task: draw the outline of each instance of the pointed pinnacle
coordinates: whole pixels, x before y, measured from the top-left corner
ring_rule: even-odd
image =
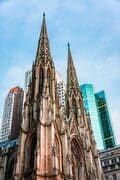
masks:
[[[67,73],[67,91],[70,92],[70,89],[74,89],[78,88],[79,85],[78,84],[77,76],[76,75],[76,71],[74,65],[71,51],[69,42],[68,45],[68,58]]]
[[[43,13],[42,27],[41,29],[40,38],[47,38],[48,39],[47,31],[46,24],[45,13]]]
[[[46,61],[47,60],[43,58],[48,57],[50,57],[47,59],[51,59],[50,49],[49,45],[49,41],[47,33],[47,30],[45,17],[45,13],[43,13],[43,17],[41,30],[39,39],[37,51],[35,63],[38,63],[42,58],[42,61]]]
[[[68,42],[68,69],[70,70],[74,70],[75,72],[75,67],[74,67],[72,55],[70,47],[70,44]]]

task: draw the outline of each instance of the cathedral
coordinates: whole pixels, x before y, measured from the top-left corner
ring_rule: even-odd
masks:
[[[67,74],[67,78],[65,100],[65,110],[63,111],[60,104],[57,89],[57,85],[55,65],[51,56],[50,48],[46,25],[45,15],[44,13],[42,24],[40,36],[38,44],[37,52],[35,60],[32,67],[32,80],[29,85],[28,92],[26,96],[26,100],[24,104],[23,117],[20,133],[20,140],[17,153],[17,157],[14,166],[13,175],[12,179],[17,180],[103,180],[99,157],[92,129],[91,128],[89,117],[86,113],[83,104],[82,96],[80,90],[75,68],[74,65],[70,46],[68,43],[68,55]]]

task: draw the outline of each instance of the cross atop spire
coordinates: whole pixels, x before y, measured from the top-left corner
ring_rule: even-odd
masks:
[[[68,57],[67,72],[67,93],[70,94],[68,93],[72,91],[70,90],[75,90],[79,88],[78,80],[76,75],[76,71],[73,63],[72,53],[71,52],[70,45],[68,42]]]
[[[49,41],[48,37],[46,24],[45,13],[43,13],[43,17],[41,31],[39,40],[38,45],[37,53],[36,58],[36,62],[42,61],[46,62],[47,60],[51,60],[51,56],[50,52]]]
[[[41,28],[40,38],[48,38],[46,24],[45,13],[43,13],[42,27]]]

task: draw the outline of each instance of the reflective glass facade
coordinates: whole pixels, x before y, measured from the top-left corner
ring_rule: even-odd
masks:
[[[90,84],[84,84],[80,86],[80,89],[82,93],[84,106],[87,112],[87,114],[88,112],[90,117],[91,123],[91,125],[94,133],[95,139],[97,143],[97,148],[101,150],[102,149],[104,149],[103,143],[102,136],[101,128],[99,120],[98,115],[96,104],[94,92],[94,87]]]
[[[105,149],[110,148],[115,146],[115,140],[112,127],[111,123],[110,116],[107,104],[105,95],[104,91],[101,91],[95,94],[96,101],[98,112],[99,117],[101,124],[102,134],[104,146]]]

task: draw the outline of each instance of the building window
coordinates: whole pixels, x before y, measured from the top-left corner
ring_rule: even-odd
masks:
[[[109,180],[109,177],[107,176],[105,176],[105,180]]]
[[[117,175],[115,174],[113,174],[113,180],[117,180]]]
[[[117,174],[117,176],[118,180],[120,180],[120,174]]]
[[[102,161],[102,167],[104,167],[104,161]]]
[[[111,170],[115,169],[115,165],[111,165]]]
[[[104,163],[105,166],[108,166],[109,164],[109,160],[105,160]]]
[[[113,164],[114,163],[116,162],[116,158],[115,158],[111,160]]]

